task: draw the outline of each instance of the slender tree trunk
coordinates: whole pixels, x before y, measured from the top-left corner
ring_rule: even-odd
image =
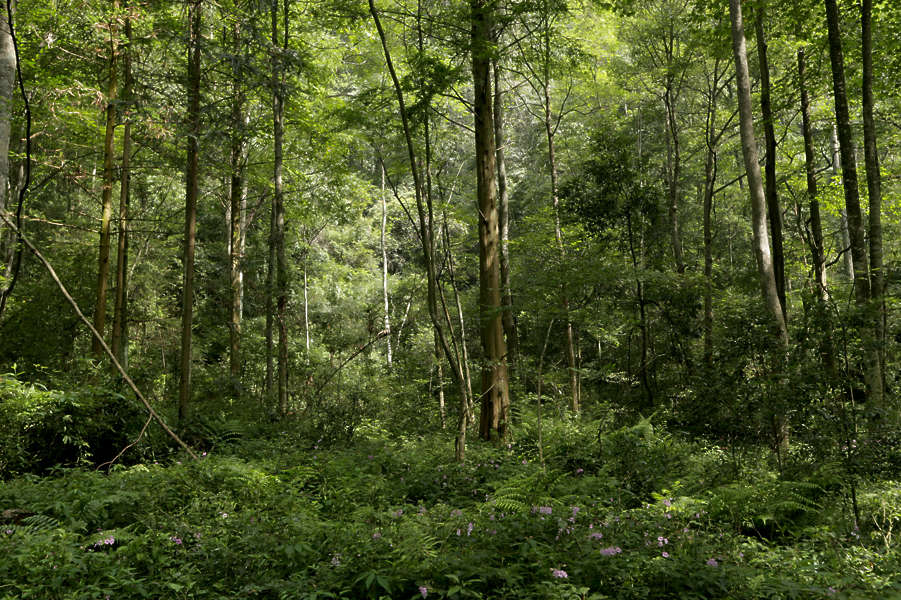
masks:
[[[783,240],[783,221],[777,193],[776,164],[776,142],[771,101],[771,90],[767,44],[764,29],[766,10],[764,1],[759,8],[755,24],[761,87],[760,99],[766,149],[765,160],[765,192],[772,244],[773,266],[777,292],[782,308],[784,319],[787,323],[787,313]]]
[[[390,321],[389,290],[388,289],[388,268],[386,238],[387,218],[387,198],[385,188],[385,172],[384,165],[380,164],[381,182],[380,190],[382,207],[380,239],[382,259],[382,284],[384,316],[384,329],[387,333],[386,340],[386,361],[389,371],[392,366],[392,355]],[[443,409],[443,387],[440,387],[440,393]],[[444,426],[444,419],[442,414],[442,429]]]
[[[15,88],[17,62],[6,9],[4,5],[0,11],[0,71],[0,212],[7,210],[7,199],[9,191],[11,191],[10,180],[9,150],[11,133],[11,109]],[[5,280],[10,274],[7,267],[13,248],[10,231],[0,222],[0,276],[3,280],[0,284],[0,290],[5,290],[7,284]]]
[[[516,324],[513,314],[513,298],[512,293],[509,252],[509,196],[506,171],[504,125],[503,96],[498,61],[492,61],[494,81],[494,102],[493,111],[495,135],[497,171],[498,205],[501,239],[501,283],[503,291],[503,301],[505,309],[503,313],[503,324],[512,364],[516,364],[518,353],[518,342]]]
[[[844,207],[840,208],[840,225],[838,235],[840,248],[843,253],[843,261],[845,274],[849,282],[853,282],[855,278],[854,269],[854,265],[850,249],[851,245],[847,213]],[[833,181],[841,184],[841,159],[837,125],[833,122],[831,143],[832,145],[832,169]]]
[[[720,72],[719,68],[720,64],[718,59],[715,64],[712,80],[708,79],[708,102],[706,114],[705,143],[706,147],[705,174],[703,194],[704,275],[705,279],[703,328],[704,338],[704,360],[706,367],[713,367],[713,251],[712,209],[717,173],[717,147],[720,137],[716,132],[716,124],[719,94],[722,89],[719,82]]]
[[[480,436],[484,439],[503,440],[507,438],[510,401],[507,368],[507,350],[503,332],[500,278],[500,239],[496,187],[495,147],[491,88],[489,74],[493,21],[493,5],[486,0],[470,0],[471,47],[473,82],[473,95],[478,211],[479,215],[480,335],[483,353],[482,359]]]
[[[549,171],[551,187],[552,205],[554,213],[554,233],[562,268],[566,259],[561,226],[558,187],[558,174],[556,161],[554,137],[554,127],[551,111],[551,102],[549,84],[550,39],[548,28],[543,31],[544,41],[544,53],[542,90],[543,94],[544,122],[548,151]],[[566,325],[566,340],[565,353],[569,372],[570,394],[570,409],[577,414],[580,410],[579,383],[579,376],[576,361],[573,326],[570,316],[569,301],[565,278],[561,283],[561,292],[560,299]]]
[[[311,347],[311,337],[309,315],[308,288],[307,270],[306,263],[304,263],[303,270],[304,314],[305,344],[305,348],[307,357],[307,361],[309,361],[309,355]]]
[[[678,208],[680,201],[680,192],[679,181],[681,177],[681,159],[680,142],[676,120],[676,111],[672,77],[668,75],[664,95],[664,101],[666,113],[668,192],[670,228],[670,235],[676,271],[682,274],[685,270],[678,215]]]
[[[854,292],[856,304],[866,309],[871,298],[865,231],[860,204],[857,171],[844,74],[844,63],[838,12],[835,0],[825,0],[835,103],[836,124],[838,133],[843,182],[852,260],[854,268]],[[878,328],[866,322],[859,328],[867,364],[863,371],[869,397],[879,406],[882,400],[882,379],[879,356],[877,349]]]
[[[131,121],[127,112],[124,119],[123,150],[121,166],[117,248],[116,285],[111,349],[119,362],[127,369],[127,306],[128,234],[128,215],[130,192]],[[130,15],[125,15],[125,34],[126,44],[122,52],[124,76],[122,99],[126,106],[132,101],[131,41],[132,31]]]
[[[105,331],[107,294],[109,274],[109,266],[114,169],[116,110],[118,87],[117,76],[118,28],[114,23],[118,18],[119,0],[113,0],[112,9],[114,15],[109,24],[110,34],[110,56],[108,66],[108,82],[106,102],[106,122],[103,151],[104,161],[102,196],[102,207],[96,292],[96,300],[93,319],[94,328],[103,336]],[[92,338],[92,353],[98,358],[104,354],[99,339]]]
[[[288,408],[287,381],[288,358],[287,345],[287,268],[285,250],[285,216],[282,169],[283,165],[284,109],[286,100],[286,93],[282,63],[282,53],[288,50],[288,0],[284,0],[283,11],[283,44],[280,48],[278,26],[279,16],[279,0],[272,0],[272,4],[273,86],[274,169],[273,174],[274,189],[275,231],[274,237],[276,256],[276,311],[278,334],[278,361],[277,376],[278,404],[281,415],[286,415]]]
[[[766,223],[766,200],[759,166],[756,140],[754,135],[749,73],[747,59],[746,43],[742,17],[741,0],[730,0],[731,31],[737,79],[741,143],[751,198],[754,250],[762,293],[768,310],[772,318],[778,337],[786,347],[789,343],[787,329],[776,285]]]
[[[246,159],[245,126],[245,97],[242,85],[243,70],[237,56],[242,50],[242,41],[239,21],[235,21],[232,31],[232,91],[230,151],[229,214],[229,256],[231,297],[229,338],[229,370],[232,383],[236,390],[240,390],[242,365],[241,352],[241,335],[243,304],[243,270],[246,210],[246,188],[244,178],[244,171]]]
[[[386,63],[395,91],[405,139],[410,167],[413,178],[421,242],[427,278],[427,304],[431,321],[446,357],[450,364],[453,378],[461,390],[461,402],[465,405],[467,401],[462,366],[455,358],[442,326],[438,309],[438,296],[436,267],[434,257],[434,237],[431,202],[429,198],[424,198],[424,187],[419,165],[417,160],[402,87],[394,68],[387,42],[386,36],[373,0],[369,0],[369,8],[380,39]],[[462,462],[465,455],[466,409],[461,412],[460,425],[455,443],[455,459]],[[426,211],[425,201],[429,201],[428,215]]]
[[[266,353],[266,366],[264,388],[267,401],[271,401],[272,391],[274,387],[275,367],[273,328],[275,308],[275,286],[276,252],[275,234],[276,230],[276,211],[274,198],[270,208],[270,223],[268,241],[268,248],[266,282],[266,314],[264,334]]]
[[[828,297],[828,292],[825,267],[825,254],[820,211],[819,207],[814,150],[811,127],[810,106],[806,82],[806,63],[804,49],[800,48],[798,52],[798,63],[799,87],[801,100],[802,128],[804,142],[807,191],[810,208],[810,218],[811,240],[810,247],[814,269],[818,297],[824,302]]]
[[[186,158],[186,188],[183,277],[180,377],[178,420],[180,426],[184,426],[188,416],[189,405],[191,398],[192,334],[193,298],[197,202],[199,190],[199,140],[201,133],[200,110],[200,72],[201,53],[200,49],[202,0],[194,0],[190,6],[189,53],[187,86],[188,106],[187,120],[189,129]]]
[[[862,100],[866,170],[869,207],[869,229],[868,234],[871,283],[871,297],[875,304],[875,349],[880,367],[880,386],[879,394],[881,398],[885,388],[885,352],[886,306],[884,297],[885,289],[883,265],[883,240],[881,220],[882,198],[880,164],[877,148],[877,137],[874,116],[872,38],[872,0],[862,0],[861,9],[863,78],[862,79]]]
[[[434,333],[434,353],[436,364],[439,412],[441,427],[442,430],[446,429],[446,413],[445,398],[443,380],[443,366],[441,346],[436,333]]]

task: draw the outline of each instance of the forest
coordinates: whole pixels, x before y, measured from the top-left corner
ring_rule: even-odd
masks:
[[[726,599],[901,598],[901,242],[901,2],[886,0],[2,0],[0,31],[0,600],[197,599]]]

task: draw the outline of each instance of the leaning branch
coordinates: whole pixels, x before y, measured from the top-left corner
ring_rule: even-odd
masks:
[[[75,300],[69,293],[49,262],[10,218],[6,211],[0,211],[0,218],[15,231],[19,238],[44,266],[66,299],[71,305],[79,318],[90,330],[125,381],[145,407],[151,417],[158,422],[165,432],[187,452],[193,459],[199,459],[197,455],[165,422],[149,403],[114,355],[100,334],[93,325],[84,315]]]

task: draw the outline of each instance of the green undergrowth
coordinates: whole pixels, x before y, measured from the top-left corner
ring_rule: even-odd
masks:
[[[115,467],[109,472],[73,469],[48,477],[22,476],[0,484],[0,598],[82,599],[181,598],[379,599],[446,598],[598,599],[603,598],[901,598],[901,547],[894,536],[901,525],[901,483],[885,481],[862,486],[858,493],[863,518],[856,530],[849,519],[843,494],[808,479],[788,482],[751,459],[738,471],[725,451],[655,431],[647,422],[598,434],[598,423],[562,422],[545,431],[542,466],[533,432],[525,423],[518,430],[518,442],[500,448],[471,442],[465,465],[451,463],[452,439],[440,434],[394,439],[369,424],[350,447],[336,448],[281,428],[210,451],[199,460]]]

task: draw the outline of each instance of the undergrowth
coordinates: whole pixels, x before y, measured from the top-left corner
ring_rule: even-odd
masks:
[[[23,475],[0,487],[0,599],[197,598],[347,599],[478,598],[566,599],[637,598],[884,598],[901,595],[901,547],[897,538],[901,521],[901,483],[887,481],[860,489],[861,522],[853,526],[842,493],[809,480],[780,478],[760,460],[748,460],[737,470],[726,450],[683,439],[645,421],[620,429],[606,429],[601,422],[561,421],[545,432],[541,465],[532,417],[524,414],[515,442],[501,448],[470,442],[466,464],[450,462],[452,439],[440,434],[398,438],[369,423],[361,425],[355,443],[341,449],[297,433],[284,424],[250,436],[237,431],[199,460],[114,466],[109,473],[74,468],[46,477]]]

